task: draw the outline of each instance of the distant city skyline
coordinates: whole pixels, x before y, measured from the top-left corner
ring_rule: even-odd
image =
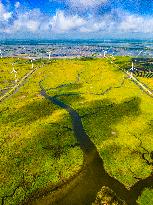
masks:
[[[57,39],[94,39],[110,38],[153,39],[153,0],[18,0],[0,0],[0,39],[10,39],[14,38],[19,39]]]

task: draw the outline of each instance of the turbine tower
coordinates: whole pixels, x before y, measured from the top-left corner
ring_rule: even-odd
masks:
[[[130,70],[131,72],[131,77],[133,77],[133,75],[134,69],[135,71],[133,60],[132,62],[132,66]]]
[[[14,66],[11,73],[14,73],[15,77],[15,81],[17,84],[17,79],[18,81],[17,76],[17,72],[14,68]],[[12,66],[14,65],[13,63]]]
[[[0,58],[4,57],[2,56],[2,52],[0,48]]]
[[[104,51],[104,59],[106,57],[107,51]]]
[[[48,52],[49,56],[49,61],[51,58],[51,51]]]
[[[31,59],[31,63],[32,63],[31,67],[33,70],[34,66],[34,63],[32,62],[36,59]]]
[[[131,71],[134,71],[134,64],[132,60],[132,64]]]
[[[33,70],[34,65],[33,64],[33,60],[31,58],[31,63],[32,63],[31,67]]]

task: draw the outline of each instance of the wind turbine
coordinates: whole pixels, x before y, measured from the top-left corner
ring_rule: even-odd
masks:
[[[51,57],[51,51],[48,52],[49,56],[50,57],[48,57],[50,61]]]
[[[140,51],[136,57],[138,57],[143,51],[144,50]]]
[[[131,71],[134,71],[134,64],[132,60],[132,64]]]
[[[33,70],[34,66],[33,61],[36,59],[31,59],[32,66],[31,67]]]
[[[15,82],[17,82],[17,72],[14,68],[14,67],[13,68],[11,73],[14,73],[15,77]],[[13,63],[12,65],[13,67],[14,65]]]
[[[104,59],[106,57],[107,51],[104,51]]]
[[[131,77],[133,77],[133,73],[135,70],[133,60],[132,62],[132,66],[130,70],[131,72]]]
[[[2,59],[2,52],[0,48],[0,55]]]

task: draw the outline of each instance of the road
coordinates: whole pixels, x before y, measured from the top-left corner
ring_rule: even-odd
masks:
[[[120,66],[116,65],[117,64],[113,62],[110,58],[106,56],[106,57],[111,63],[112,64],[113,64],[118,68],[124,72],[128,77],[128,78],[132,80],[133,83],[134,81],[135,85],[136,85],[141,89],[148,95],[151,97],[153,97],[153,92],[146,86],[142,83],[135,77],[134,77],[132,73],[127,71],[123,70]]]
[[[14,93],[17,89],[23,85],[24,85],[25,80],[27,79],[36,71],[41,67],[43,67],[43,65],[41,66],[36,68],[32,70],[29,71],[31,72],[29,72],[20,79],[19,82],[16,83],[15,86],[14,86],[7,92],[2,96],[0,98],[0,102],[1,102],[8,97]]]

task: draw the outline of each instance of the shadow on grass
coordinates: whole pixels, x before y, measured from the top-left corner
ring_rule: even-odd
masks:
[[[23,185],[27,187],[27,192],[32,189],[35,191],[44,188],[46,192],[42,191],[42,195],[46,195],[47,191],[46,185],[50,180],[57,181],[63,178],[60,176],[62,166],[66,170],[64,167],[67,162],[63,160],[62,165],[58,167],[58,161],[67,155],[67,160],[74,160],[71,158],[76,158],[73,163],[77,162],[78,152],[72,156],[70,150],[75,148],[76,138],[71,134],[71,124],[67,117],[55,124],[51,124],[45,125],[33,136],[29,140],[25,148],[20,147],[20,151],[18,155],[13,157],[14,160],[12,173],[15,173],[15,168],[23,172],[25,176]],[[52,203],[57,204],[81,204],[90,204],[95,200],[97,192],[105,185],[110,186],[114,181],[107,174],[103,166],[103,162],[94,146],[95,152],[93,157],[92,155],[92,160],[88,159],[88,165],[82,175],[72,180],[68,185],[64,185],[62,189],[57,193],[56,200]],[[112,125],[121,121],[124,116],[136,116],[140,114],[140,98],[131,98],[119,104],[116,104],[108,100],[104,100],[94,101],[77,110],[84,118],[87,117],[88,121],[86,128],[87,129],[95,131],[96,126],[97,132],[103,133],[100,135],[105,135],[105,138],[110,136],[111,128]],[[59,107],[44,99],[43,101],[34,102],[10,115],[5,119],[5,123],[12,121],[19,123],[29,123],[51,115],[54,110]],[[52,200],[52,195],[47,196],[39,199],[32,204],[50,204]],[[62,97],[62,100],[72,104],[75,102],[81,100],[79,96],[71,97]],[[30,199],[34,199],[36,195],[33,194]],[[72,166],[70,162],[68,169]],[[104,140],[102,137],[97,140]],[[35,183],[37,188],[33,188]],[[29,205],[31,200],[26,203]],[[39,195],[41,195],[41,191],[39,191]]]
[[[81,61],[91,61],[96,60],[96,58],[91,56],[92,57],[88,56],[90,57],[86,57],[84,56],[78,59]]]
[[[54,202],[52,198],[52,194],[49,194],[45,197],[39,199],[31,203],[34,204],[67,204],[81,204],[79,205],[91,204],[95,200],[97,192],[101,189],[102,186],[108,186],[111,188],[118,188],[118,190],[114,190],[118,193],[120,193],[122,199],[125,197],[127,200],[126,192],[126,188],[119,182],[115,179],[109,176],[105,170],[103,165],[103,161],[96,150],[95,146],[90,148],[93,149],[91,153],[85,157],[87,158],[91,157],[91,159],[86,159],[87,165],[82,175],[77,177],[71,181],[68,185],[63,185],[62,189],[58,190],[55,201]],[[131,98],[119,104],[112,103],[111,101],[105,100],[93,102],[93,103],[88,105],[84,108],[79,109],[79,113],[83,113],[90,112],[85,115],[89,118],[92,116],[91,111],[97,111],[96,116],[94,116],[94,122],[98,117],[98,124],[99,125],[101,132],[104,128],[106,133],[110,133],[111,125],[121,121],[124,116],[135,116],[139,115],[140,111],[140,98]],[[45,139],[47,139],[52,136],[52,132],[46,132],[43,138],[43,144]],[[94,123],[89,125],[93,127],[96,125]],[[48,141],[48,145],[53,142]],[[28,204],[31,204],[29,200]],[[62,139],[62,134],[60,139]],[[84,144],[87,142],[83,142]],[[43,195],[45,194],[43,191]],[[75,97],[74,100],[75,102]],[[98,110],[97,108],[98,105]]]
[[[111,133],[112,129],[111,126],[121,121],[123,117],[128,116],[137,117],[140,113],[140,107],[139,109],[140,99],[138,98],[132,98],[119,104],[115,104],[108,100],[96,101],[91,104],[89,104],[85,107],[78,109],[79,113],[87,113],[81,117],[86,121],[85,126],[86,132],[94,131],[95,139],[96,136],[100,142],[113,135]],[[60,157],[61,155],[56,154],[56,150],[60,150],[61,154],[65,152],[64,149],[69,146],[73,145],[77,141],[73,135],[71,123],[68,116],[65,115],[63,119],[57,123],[51,123],[47,125],[42,125],[42,131],[34,136],[34,139],[38,138],[35,142],[35,139],[32,146],[36,147],[38,142],[38,147],[42,147],[42,149],[47,150],[52,152],[54,157]],[[76,97],[67,97],[67,103],[72,103],[80,99],[78,96]],[[47,110],[50,112],[50,108],[48,106]],[[98,138],[99,132],[101,137],[102,138]],[[66,97],[62,97],[63,100]],[[48,104],[52,105],[51,103]],[[90,133],[89,136],[90,138]],[[97,132],[97,136],[96,135]]]
[[[56,108],[55,109],[55,105],[50,104],[49,102],[45,100],[40,100],[42,101],[34,101],[31,103],[27,105],[20,108],[21,109],[16,109],[15,111],[8,115],[3,119],[3,124],[6,124],[10,122],[17,124],[19,123],[22,124],[29,124],[33,122],[34,121],[41,119],[41,118],[49,116]]]
[[[44,117],[51,115],[51,113],[57,109],[57,106],[53,104],[52,104],[44,99],[43,100],[35,101],[32,102],[26,105],[21,107],[22,108],[17,109],[10,114],[3,118],[3,124],[6,124],[10,122],[17,124],[29,124]],[[55,91],[57,90],[58,94],[60,91],[64,92],[76,90],[82,87],[82,84],[75,83],[71,83],[69,84],[65,84],[61,85],[51,91],[57,92]],[[72,102],[75,100],[80,101],[78,100],[83,99],[78,95],[76,95],[74,100],[74,96],[73,98],[72,96]],[[53,95],[52,92],[51,95]],[[61,109],[60,107],[59,109]]]
[[[141,112],[140,107],[139,108],[140,102],[141,102],[139,98],[135,97],[136,98],[131,98],[124,101],[119,104],[114,103],[108,100],[96,101],[95,102],[88,105],[81,110],[78,110],[83,121],[85,126],[86,131],[89,133],[94,131],[93,135],[94,135],[96,139],[96,133],[100,134],[102,137],[101,141],[102,140],[106,139],[110,136],[112,136],[112,125],[119,123],[125,116],[134,118],[138,116]]]
[[[70,91],[68,90],[73,90],[78,89],[82,87],[82,84],[80,83],[71,83],[67,84],[63,84],[59,86],[56,88],[54,89],[62,89],[62,91],[64,87],[64,92],[66,90]]]
[[[52,158],[56,159],[60,159],[60,156],[61,158],[63,154],[67,154],[68,150],[73,147],[78,146],[76,143],[76,139],[73,136],[73,134],[71,126],[67,120],[63,119],[64,120],[59,122],[61,123],[51,123],[47,125],[44,126],[42,132],[38,133],[36,137],[38,140],[37,142],[40,146],[44,153],[45,154],[46,152],[51,154]]]
[[[153,119],[151,120],[150,120],[148,124],[149,128],[149,129],[153,134]]]
[[[66,180],[67,176],[74,174],[75,166],[80,166],[80,161],[76,158],[79,158],[80,151],[75,156],[74,151],[70,153],[73,148],[77,147],[79,149],[75,139],[73,136],[72,130],[68,120],[68,116],[64,115],[65,119],[61,119],[59,123],[41,124],[36,132],[27,139],[24,139],[21,144],[14,144],[11,148],[11,154],[8,155],[6,160],[3,162],[2,171],[4,178],[1,182],[4,188],[4,194],[3,189],[1,194],[4,199],[12,202],[11,204],[20,204],[13,201],[20,202],[21,198],[23,199],[23,195],[27,195],[33,191],[37,191],[42,188],[53,187],[58,183]],[[4,155],[9,153],[9,147],[5,146],[1,150],[5,149]],[[48,107],[48,115],[51,114],[52,108],[54,105],[50,104],[51,107]],[[18,189],[24,189],[23,193],[18,193]],[[8,182],[5,177],[9,178]],[[45,106],[49,106],[47,102]],[[1,195],[0,197],[0,205],[1,203]],[[73,168],[72,172],[69,171]],[[9,193],[14,193],[13,195]],[[62,166],[64,169],[62,170]],[[17,189],[14,187],[18,187]],[[30,111],[33,112],[33,110]]]

